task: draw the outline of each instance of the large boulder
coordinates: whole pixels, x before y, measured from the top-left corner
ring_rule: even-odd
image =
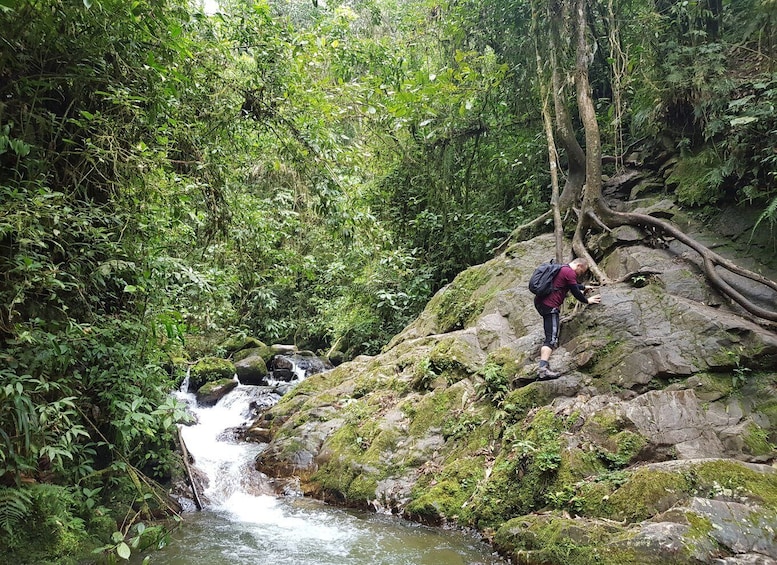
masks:
[[[267,384],[266,379],[268,372],[267,366],[261,354],[253,354],[245,357],[235,362],[235,368],[238,379],[241,384],[250,385],[258,385]]]
[[[189,390],[197,390],[205,384],[211,382],[223,379],[230,379],[234,377],[235,373],[235,366],[231,361],[216,357],[206,357],[197,361],[190,369],[190,379]]]
[[[554,256],[552,236],[543,236],[513,245],[493,260],[466,270],[432,298],[424,312],[375,357],[360,357],[302,381],[257,423],[257,438],[269,443],[257,458],[257,468],[272,476],[298,476],[305,491],[330,501],[399,513],[431,524],[452,522],[497,534],[497,546],[517,562],[568,563],[563,556],[573,553],[578,563],[746,563],[756,559],[773,559],[769,512],[777,506],[777,477],[760,465],[756,471],[744,464],[772,463],[777,435],[777,334],[746,317],[706,286],[696,265],[668,247],[654,249],[643,244],[638,231],[619,230],[608,243],[603,266],[615,283],[601,288],[602,304],[576,307],[572,298],[564,309],[560,346],[551,357],[551,366],[564,374],[555,381],[533,382],[543,329],[526,284],[535,265]],[[751,511],[765,515],[744,532],[734,529],[737,520],[744,524]],[[681,468],[652,466],[680,464]]]
[[[196,393],[196,397],[197,401],[200,406],[213,406],[236,387],[238,386],[238,382],[233,379],[219,379],[219,380],[208,382],[199,388]]]

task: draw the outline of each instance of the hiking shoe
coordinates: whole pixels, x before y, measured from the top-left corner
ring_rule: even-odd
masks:
[[[537,374],[538,380],[544,380],[556,378],[560,376],[559,372],[552,371],[548,366],[543,366],[538,368],[538,372]]]

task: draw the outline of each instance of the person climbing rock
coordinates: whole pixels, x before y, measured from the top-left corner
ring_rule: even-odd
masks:
[[[549,294],[542,296],[536,296],[534,302],[535,307],[543,319],[545,339],[540,351],[540,358],[537,376],[539,381],[558,377],[560,373],[550,370],[549,361],[552,352],[558,345],[560,318],[560,309],[569,290],[577,300],[585,304],[599,304],[601,300],[601,295],[585,296],[585,291],[591,288],[579,283],[578,278],[588,271],[588,262],[582,258],[576,258],[567,265],[563,265],[553,280],[552,288]]]

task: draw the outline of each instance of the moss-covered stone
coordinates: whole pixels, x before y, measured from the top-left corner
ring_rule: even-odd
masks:
[[[502,450],[495,461],[488,481],[480,485],[472,503],[471,523],[481,529],[493,528],[512,517],[529,513],[545,506],[549,489],[555,482],[557,472],[561,464],[562,443],[560,437],[565,425],[563,420],[555,416],[551,410],[544,408],[536,412],[531,421],[519,423],[505,429]]]
[[[618,526],[599,522],[574,520],[557,514],[545,514],[514,518],[504,523],[496,532],[493,543],[501,553],[510,557],[514,563],[561,565],[642,565],[633,551],[626,548],[617,548],[608,544],[623,529]]]
[[[246,336],[231,336],[220,344],[220,348],[228,354],[234,353],[241,350],[253,348],[263,348],[267,346],[264,343],[254,337]]]
[[[430,430],[441,431],[453,408],[460,405],[465,388],[459,384],[443,389],[437,389],[422,396],[409,399],[405,404],[409,402],[411,406],[405,406],[403,410],[411,419],[408,431],[409,437],[420,437],[427,436]]]
[[[746,428],[746,432],[744,436],[744,442],[747,449],[748,453],[754,456],[774,456],[775,452],[775,446],[770,443],[769,438],[769,432],[751,422]]]
[[[196,395],[198,404],[205,406],[213,405],[235,388],[239,383],[231,378],[229,379],[221,379],[214,381],[207,382],[197,390]]]
[[[394,462],[392,455],[396,450],[399,434],[395,429],[382,427],[378,418],[373,417],[382,404],[376,398],[369,402],[365,399],[351,402],[346,409],[344,423],[326,441],[318,459],[319,467],[310,477],[310,481],[324,498],[351,505],[366,505],[375,498],[378,481],[397,471],[397,466],[402,462]]]
[[[231,379],[235,374],[235,365],[230,361],[225,359],[214,357],[205,357],[196,362],[190,369],[190,389],[197,390],[206,383],[222,379]]]
[[[647,519],[666,510],[679,501],[687,497],[689,489],[689,482],[679,473],[662,471],[643,467],[630,475],[626,483],[615,490],[609,497],[607,511],[600,511],[599,514],[617,520],[625,520],[629,522],[636,522]]]
[[[501,408],[508,416],[513,423],[524,418],[531,409],[543,406],[550,400],[546,391],[539,383],[535,382],[510,392],[506,396],[502,403]]]
[[[236,363],[252,356],[259,356],[267,365],[275,354],[275,350],[271,347],[263,344],[257,347],[250,347],[238,350],[233,354],[232,359]]]
[[[508,379],[512,379],[520,373],[526,361],[527,357],[526,351],[517,353],[509,348],[505,347],[489,353],[487,360],[487,364],[492,363],[501,367],[504,374]]]
[[[468,504],[484,474],[484,456],[456,459],[439,472],[423,477],[416,485],[411,496],[412,500],[406,507],[405,511],[408,516],[430,523],[440,523],[446,521],[465,521],[469,512]]]
[[[467,323],[480,314],[485,303],[493,296],[493,292],[485,293],[478,292],[490,278],[489,270],[482,265],[476,267],[472,267],[457,276],[451,284],[441,293],[435,296],[428,306],[436,316],[439,328],[439,333],[446,333],[466,327]]]
[[[737,461],[729,460],[716,460],[695,465],[686,475],[696,491],[703,496],[714,496],[724,491],[728,491],[741,497],[745,497],[760,503],[766,507],[777,508],[777,473],[762,473],[754,470]]]
[[[435,374],[444,375],[448,384],[452,384],[477,372],[478,368],[473,365],[473,353],[467,343],[456,336],[450,336],[439,340],[429,355],[429,360],[430,366]]]

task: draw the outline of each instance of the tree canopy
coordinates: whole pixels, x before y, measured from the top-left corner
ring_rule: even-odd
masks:
[[[613,211],[601,197],[602,175],[617,176],[628,165],[677,161],[666,183],[683,205],[701,211],[724,203],[756,205],[761,211],[757,229],[769,232],[777,221],[775,36],[777,13],[770,0],[631,1],[541,0],[358,0],[350,2],[224,1],[213,15],[187,0],[0,0],[0,478],[0,535],[10,552],[37,543],[15,527],[38,509],[79,535],[104,528],[99,519],[121,505],[100,490],[112,483],[143,494],[143,517],[165,504],[155,482],[167,480],[176,464],[173,435],[184,411],[166,393],[177,384],[176,363],[230,332],[327,352],[339,348],[349,357],[376,353],[457,273],[490,257],[503,241],[555,226],[559,237],[573,237],[577,254],[586,255],[588,233],[626,222],[682,238],[683,234],[658,218]],[[775,313],[742,300],[717,273],[720,266],[775,288],[774,283],[698,247],[710,281],[760,319],[775,321]],[[50,491],[22,489],[27,482],[54,486],[66,494],[67,508],[53,509]],[[121,546],[107,537],[106,549],[115,552]],[[125,519],[121,534],[136,520]]]

